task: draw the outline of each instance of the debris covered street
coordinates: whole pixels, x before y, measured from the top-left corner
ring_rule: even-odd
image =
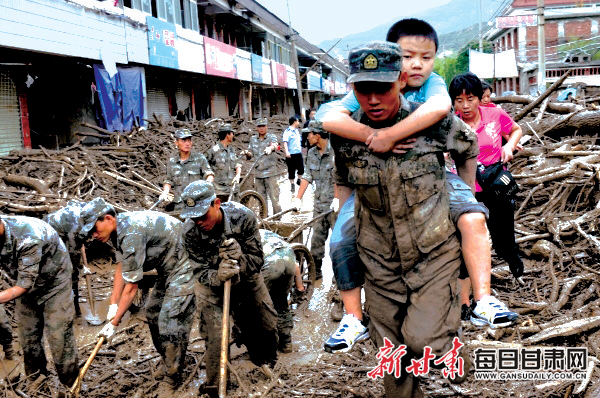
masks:
[[[511,170],[521,188],[516,205],[516,236],[526,264],[524,277],[515,281],[506,265],[494,257],[492,287],[494,294],[520,315],[518,326],[501,329],[481,329],[463,321],[464,338],[472,353],[477,348],[500,348],[587,347],[589,355],[589,381],[520,382],[478,381],[472,377],[460,385],[452,385],[436,370],[430,370],[434,377],[425,379],[428,396],[545,397],[565,397],[565,391],[578,392],[579,396],[594,397],[598,395],[596,368],[600,352],[599,273],[597,269],[599,242],[597,235],[600,147],[586,124],[574,135],[571,125],[575,116],[551,114],[534,124],[540,111],[536,110],[520,123],[531,137],[513,163]],[[0,198],[4,212],[40,216],[72,198],[84,199],[103,194],[121,210],[150,208],[159,192],[164,160],[170,150],[170,133],[182,123],[155,121],[148,130],[121,136],[102,134],[102,146],[87,147],[80,144],[57,152],[43,149],[13,153],[1,159],[2,191]],[[248,361],[245,349],[232,346],[231,374],[231,396],[261,396],[284,397],[301,396],[378,397],[383,395],[382,382],[371,380],[365,373],[377,367],[376,350],[370,341],[361,342],[347,354],[327,354],[322,349],[323,342],[336,327],[329,315],[331,308],[331,265],[326,255],[323,281],[317,284],[310,304],[294,313],[293,353],[280,355],[273,377],[268,377]],[[82,393],[90,397],[195,397],[203,378],[204,341],[199,335],[195,320],[186,360],[184,384],[176,391],[153,378],[152,373],[159,357],[151,342],[142,309],[127,316],[116,337],[101,349],[84,379]],[[102,244],[96,243],[87,250],[93,273],[91,280],[98,315],[106,312],[114,268]],[[2,386],[4,396],[47,396],[56,396],[61,388],[53,376],[36,383],[22,377],[18,358],[4,362],[1,371],[16,383]],[[100,326],[90,326],[83,320],[90,310],[86,303],[86,284],[79,285],[84,316],[75,321],[81,366],[93,348]],[[199,121],[189,126],[203,148],[216,140],[212,121]],[[240,129],[234,144],[239,151],[248,140],[250,128],[247,122],[231,119]],[[307,199],[300,214],[287,213],[283,220],[297,223],[310,217],[311,202]],[[290,202],[289,183],[283,175],[280,179],[281,203]],[[555,124],[559,117],[566,121],[541,136],[533,132],[546,122]],[[576,109],[576,113],[593,118],[597,111]],[[519,111],[520,105],[503,104],[512,115]]]

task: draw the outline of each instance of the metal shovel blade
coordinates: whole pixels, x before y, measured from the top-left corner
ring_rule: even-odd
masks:
[[[89,324],[93,326],[97,326],[103,324],[104,322],[104,320],[90,312],[91,313],[86,313],[83,317],[85,321]]]

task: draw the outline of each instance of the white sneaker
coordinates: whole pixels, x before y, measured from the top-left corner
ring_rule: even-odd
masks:
[[[369,334],[367,329],[358,318],[350,314],[346,314],[342,319],[338,328],[335,333],[330,336],[324,344],[324,350],[329,353],[346,352],[350,350],[356,342],[369,338]]]
[[[515,323],[518,317],[518,314],[509,310],[503,302],[492,296],[485,296],[478,301],[477,302],[475,308],[472,308],[471,318],[470,319],[473,324],[477,326],[488,326],[495,328],[507,327]]]

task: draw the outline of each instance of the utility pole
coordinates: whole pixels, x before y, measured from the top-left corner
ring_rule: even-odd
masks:
[[[546,79],[545,56],[545,33],[544,0],[537,0],[538,29],[538,89],[539,93],[543,93],[546,88]]]
[[[306,120],[306,114],[304,105],[304,101],[302,88],[302,84],[300,78],[301,77],[299,67],[299,63],[297,54],[296,43],[296,36],[292,28],[290,12],[289,5],[289,0],[286,1],[287,4],[289,22],[290,34],[290,38],[292,50],[292,57],[295,71],[297,86],[298,97],[300,110],[300,115],[303,122]]]
[[[479,48],[479,52],[483,53],[483,41],[482,22],[482,0],[479,0]]]

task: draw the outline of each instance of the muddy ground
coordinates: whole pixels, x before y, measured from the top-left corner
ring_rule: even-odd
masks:
[[[513,278],[506,265],[494,256],[492,276],[493,293],[521,315],[517,326],[499,330],[473,327],[470,323],[463,323],[463,340],[469,347],[472,359],[476,348],[535,348],[586,347],[589,353],[588,384],[577,381],[476,381],[472,371],[466,383],[452,386],[436,369],[421,379],[427,396],[530,397],[541,398],[600,397],[599,373],[595,368],[600,356],[600,273],[598,269],[600,242],[596,237],[599,229],[600,147],[596,144],[597,138],[583,139],[576,133],[571,139],[534,138],[521,155],[516,157],[511,169],[523,190],[517,195],[516,230],[526,267],[525,275],[518,281]],[[366,374],[377,365],[376,350],[369,341],[359,343],[347,354],[326,354],[322,348],[323,342],[338,326],[330,320],[332,271],[326,255],[323,281],[317,285],[309,306],[295,315],[292,353],[280,355],[274,378],[269,378],[249,362],[245,349],[232,345],[230,396],[313,397],[380,397],[384,395],[381,380],[371,380]],[[36,161],[27,162],[22,153],[4,159],[4,173],[47,179],[46,183],[59,195],[43,194],[2,187],[0,209],[3,213],[20,212],[29,215],[39,215],[66,197],[88,199],[105,193],[124,209],[147,208],[156,200],[157,193],[147,188],[160,187],[164,167],[158,161],[151,167],[140,167],[148,160],[141,158],[142,154],[153,153],[161,148],[167,157],[169,138],[167,133],[176,127],[170,125],[142,136],[128,137],[129,146],[105,156],[102,147],[75,148],[70,152],[38,151]],[[176,390],[152,377],[159,359],[151,341],[142,311],[127,315],[114,341],[103,346],[83,382],[82,397],[196,397],[205,375],[202,359],[204,345],[195,322],[188,353],[183,386]],[[64,389],[53,375],[38,383],[20,376],[22,365],[18,358],[13,361],[1,360],[0,379],[7,373],[14,383],[0,382],[0,397],[56,397]],[[92,282],[97,311],[102,318],[106,314],[114,269],[109,258],[101,254],[107,249],[97,245],[88,251],[93,270]],[[89,310],[84,298],[88,295],[84,278],[80,285],[84,316],[75,321],[81,366],[96,343],[96,334],[102,326],[90,327],[84,319]],[[143,174],[136,184],[126,188],[98,173],[103,169],[116,170],[129,179],[136,177],[131,169]],[[311,202],[309,189],[300,215],[286,214],[287,222],[310,218]],[[289,183],[284,175],[280,178],[282,207],[291,202]],[[569,167],[569,175],[560,171],[540,182],[537,178],[549,170],[561,170],[561,166]],[[98,163],[98,167],[86,168],[88,154]],[[247,140],[249,134],[240,134],[240,148]],[[208,127],[194,129],[202,138]],[[568,161],[575,155],[582,157],[575,162]],[[249,131],[243,121],[238,126]],[[303,240],[308,243],[310,237],[305,233]],[[7,309],[12,316],[12,307],[9,302]],[[561,157],[549,154],[558,150]],[[568,148],[561,144],[573,141]]]
[[[376,350],[369,340],[357,344],[348,354],[327,354],[322,348],[324,340],[336,329],[337,324],[330,319],[333,272],[327,255],[324,264],[324,278],[316,287],[309,305],[294,315],[293,353],[281,354],[272,379],[268,377],[250,362],[244,347],[231,346],[231,364],[229,397],[269,396],[274,397],[384,397],[381,380],[373,380],[365,375],[377,365]],[[103,346],[86,375],[81,392],[84,397],[196,397],[206,376],[203,363],[204,341],[198,336],[198,322],[194,324],[187,356],[183,385],[174,390],[171,386],[153,378],[152,372],[158,364],[159,357],[153,346],[142,310],[126,315],[117,334],[110,343]],[[563,397],[573,395],[564,393],[572,390],[581,382],[562,382],[551,384],[544,382],[507,382],[475,381],[473,375],[462,385],[452,385],[435,369],[422,379],[425,392],[432,397],[460,396],[501,397]],[[93,271],[92,283],[97,313],[102,317],[106,314],[114,270],[110,257],[106,257],[106,247],[97,245],[89,250],[90,265]],[[53,375],[37,385],[21,376],[21,381],[9,387],[4,382],[0,387],[0,396],[55,397],[64,389]],[[80,288],[83,316],[76,320],[77,341],[82,366],[96,342],[96,334],[103,326],[91,326],[84,320],[90,313],[85,282],[83,278]],[[496,331],[477,328],[463,321],[464,340],[473,348],[481,346],[480,342],[500,341],[506,344],[521,342],[522,337],[516,327]],[[495,275],[492,282],[495,294],[506,302],[514,300],[522,286],[503,269],[502,264],[496,262]],[[286,214],[287,221],[299,222],[310,217],[312,192],[307,190],[301,214]],[[3,360],[1,371],[10,373],[10,380],[22,371],[22,365],[18,358],[13,361]],[[282,204],[291,199],[288,181],[283,175],[280,180]],[[577,345],[578,337],[557,339],[552,342],[557,346]],[[586,396],[595,397],[598,377],[594,374]],[[530,278],[531,272],[538,265],[534,260],[526,259],[528,271],[525,278]],[[519,321],[525,325],[532,320],[525,313]],[[303,237],[305,242],[309,241],[308,230]]]

